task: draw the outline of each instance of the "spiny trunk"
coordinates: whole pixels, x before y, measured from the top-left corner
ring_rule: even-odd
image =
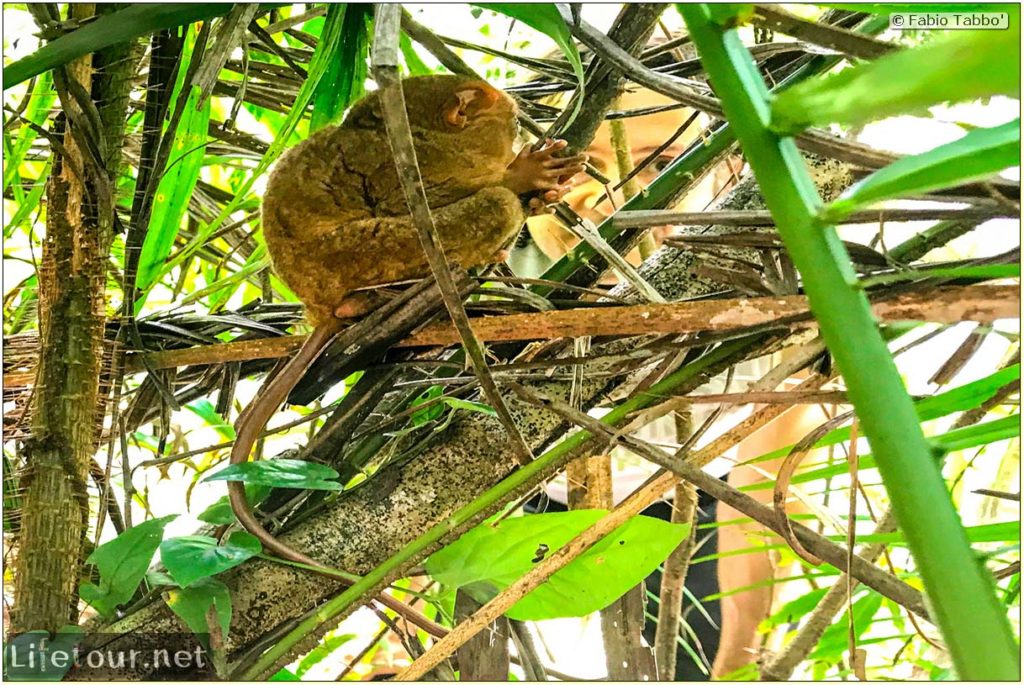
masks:
[[[24,445],[25,468],[20,478],[23,495],[22,526],[14,577],[15,602],[11,614],[11,633],[42,629],[52,631],[77,620],[77,589],[83,542],[90,523],[86,481],[95,443],[103,345],[106,273],[113,225],[113,196],[96,192],[100,183],[112,188],[119,162],[129,81],[131,45],[122,45],[79,59],[66,67],[66,80],[78,82],[92,97],[104,126],[104,146],[97,146],[101,159],[90,159],[73,134],[71,118],[66,119],[62,140],[64,151],[48,181],[46,232],[39,274],[40,356],[36,379],[31,438]],[[92,16],[96,10],[93,5],[71,5],[71,18],[80,20]],[[64,111],[78,105],[62,100]]]

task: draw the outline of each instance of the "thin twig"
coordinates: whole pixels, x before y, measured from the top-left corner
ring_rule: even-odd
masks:
[[[484,393],[510,437],[513,450],[521,464],[525,465],[533,459],[532,452],[516,426],[487,366],[483,347],[471,327],[439,240],[429,208],[418,165],[399,74],[398,48],[402,8],[397,5],[377,5],[375,12],[375,31],[372,54],[373,74],[379,86],[382,114],[404,194],[411,210],[412,220],[419,234],[420,241],[447,308]]]
[[[700,212],[685,212],[670,210],[636,210],[619,212],[611,219],[616,229],[639,228],[668,225],[697,226],[711,225],[720,226],[770,227],[775,226],[775,221],[768,210],[731,210]],[[859,210],[843,218],[839,225],[860,224],[876,224],[882,221],[891,222],[935,220],[980,221],[997,218],[1019,216],[997,206],[977,206],[960,209],[938,208],[887,208]]]
[[[544,397],[521,386],[511,385],[512,389],[523,398],[539,403],[595,435],[608,437],[640,456],[662,467],[661,476],[650,481],[656,484],[659,495],[680,479],[690,482],[711,496],[751,518],[773,532],[779,531],[772,509],[705,472],[688,460],[682,460],[680,454],[671,455],[640,440],[620,434],[618,430],[573,409],[563,402]],[[794,529],[802,544],[814,554],[841,571],[848,571],[862,582],[910,611],[930,620],[922,594],[895,576],[882,570],[858,556],[854,556],[850,565],[845,549],[803,525],[795,524]],[[645,491],[652,489],[654,485],[640,489]]]

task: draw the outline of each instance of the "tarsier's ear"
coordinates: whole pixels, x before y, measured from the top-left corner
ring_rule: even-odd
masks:
[[[482,83],[478,85],[469,85],[461,88],[453,93],[446,103],[444,108],[443,117],[446,123],[455,128],[464,128],[472,118],[481,112],[491,108],[497,101],[499,97],[498,92],[488,85]]]

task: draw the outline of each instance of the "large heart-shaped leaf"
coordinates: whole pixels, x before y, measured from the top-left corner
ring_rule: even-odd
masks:
[[[227,586],[213,578],[204,578],[186,588],[171,590],[164,596],[168,606],[188,627],[194,633],[201,636],[202,642],[209,642],[205,636],[210,632],[207,616],[211,607],[215,608],[218,626],[222,634],[226,635],[229,628],[232,610],[231,598]],[[208,643],[203,646],[209,647]]]
[[[826,223],[835,223],[853,212],[877,202],[955,186],[988,178],[1005,169],[1020,165],[1020,119],[996,127],[975,129],[959,139],[921,154],[905,157],[871,174],[847,190],[824,210],[822,217]]]
[[[553,575],[544,583],[514,605],[505,615],[518,620],[539,620],[561,617],[582,616],[606,607],[649,575],[688,534],[689,525],[673,524],[649,517],[637,515]],[[605,515],[604,510],[582,510],[529,516],[502,521],[496,526],[485,524],[471,530],[454,543],[434,554],[426,562],[426,568],[435,579],[448,587],[461,587],[483,603],[519,578],[541,561]]]
[[[235,523],[235,517],[228,496],[223,496],[197,516],[197,520],[215,525],[229,525]],[[269,486],[247,483],[244,487],[247,501],[253,506],[259,504],[273,490]]]
[[[85,562],[96,566],[100,575],[100,585],[86,582],[81,587],[79,596],[107,618],[113,616],[117,607],[131,599],[144,576],[163,536],[165,526],[178,515],[172,515],[146,521],[125,531],[112,540],[97,547]]]
[[[341,490],[341,485],[334,480],[339,476],[338,472],[328,466],[308,461],[288,459],[275,459],[231,465],[204,478],[203,482],[221,480],[236,481],[282,488],[326,490]]]
[[[196,581],[218,574],[240,564],[258,554],[263,550],[257,537],[245,532],[234,532],[225,544],[221,545],[214,538],[206,536],[185,536],[172,538],[163,542],[160,546],[161,559],[169,574],[182,588],[186,588]]]

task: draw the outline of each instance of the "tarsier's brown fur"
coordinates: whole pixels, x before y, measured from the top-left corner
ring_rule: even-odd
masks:
[[[364,313],[374,301],[358,289],[429,275],[430,270],[402,191],[384,126],[379,98],[373,93],[352,107],[343,124],[319,131],[283,155],[270,176],[263,202],[263,230],[276,272],[304,303],[315,331],[287,365],[265,387],[239,418],[230,463],[244,463],[267,421],[340,327],[343,319]],[[537,149],[526,147],[517,156],[512,149],[517,133],[515,102],[507,95],[480,80],[459,76],[433,75],[404,80],[403,89],[419,167],[435,226],[447,258],[468,268],[505,259],[503,248],[524,223],[523,195],[539,191],[527,204],[529,211],[543,211],[544,204],[559,200],[568,190],[567,181],[583,169],[584,155],[558,159],[554,154],[566,147],[564,141],[548,141]],[[254,516],[240,481],[229,481],[230,504],[241,524],[260,539],[266,550],[313,567],[334,578],[339,576],[274,538]],[[382,594],[381,601],[437,636],[440,628],[395,599]]]
[[[377,97],[372,94],[354,106],[342,125],[321,130],[283,156],[270,178],[263,202],[263,230],[276,272],[305,304],[311,322],[318,325],[335,315],[350,316],[363,313],[365,298],[345,299],[356,289],[428,275],[429,267],[407,207],[386,136]],[[512,149],[517,134],[516,105],[509,96],[477,79],[437,75],[407,79],[403,88],[425,191],[447,259],[468,268],[503,260],[500,250],[523,225],[524,213],[518,194],[534,189],[552,190],[579,169],[579,159],[562,160],[552,157],[553,147],[517,158]]]

